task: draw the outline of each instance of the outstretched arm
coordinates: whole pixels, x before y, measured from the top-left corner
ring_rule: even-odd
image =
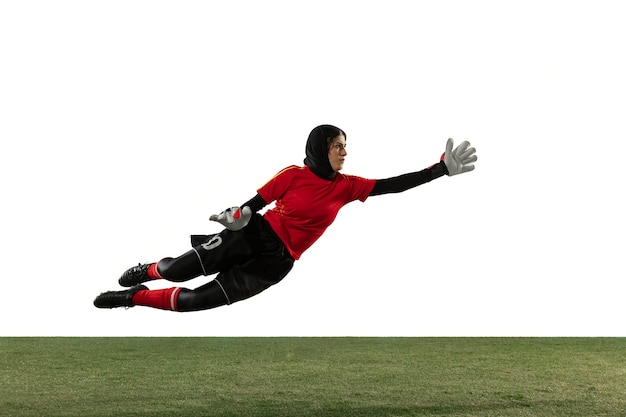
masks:
[[[420,171],[406,174],[395,177],[384,179],[378,179],[369,195],[373,196],[391,193],[399,193],[431,181],[448,173],[446,166],[443,162],[441,162],[430,167]]]
[[[466,141],[453,150],[453,139],[448,139],[445,152],[441,157],[442,161],[424,170],[386,179],[377,180],[370,194],[370,196],[392,193],[396,193],[405,191],[431,181],[444,175],[452,176],[471,171],[475,168],[473,164],[477,159],[475,147],[470,148],[470,143]]]

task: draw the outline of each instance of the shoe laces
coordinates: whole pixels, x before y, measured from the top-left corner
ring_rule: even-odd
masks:
[[[138,274],[143,273],[146,268],[147,264],[143,264],[139,263],[138,265],[131,268],[130,273],[133,274]]]

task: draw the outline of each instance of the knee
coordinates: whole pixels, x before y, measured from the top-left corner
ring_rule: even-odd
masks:
[[[172,282],[183,282],[195,277],[191,272],[186,270],[190,268],[185,268],[184,265],[179,262],[177,262],[177,258],[168,257],[163,259],[158,262],[156,268],[158,273],[162,278]]]
[[[218,284],[213,281],[206,285],[195,290],[183,289],[179,292],[177,302],[178,311],[197,311],[210,309],[228,304],[228,300]]]
[[[169,272],[169,268],[170,266],[173,262],[173,258],[164,258],[157,262],[156,269],[156,271],[161,277],[162,278],[166,279],[171,280]]]

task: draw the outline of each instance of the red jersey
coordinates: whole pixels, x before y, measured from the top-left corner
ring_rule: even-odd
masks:
[[[265,212],[264,217],[289,251],[291,255],[295,260],[319,238],[330,224],[334,221],[339,210],[348,203],[356,200],[365,201],[374,187],[376,180],[369,179],[337,173],[332,180],[326,180],[317,176],[307,167],[290,166],[284,169],[258,190],[259,194],[268,204],[276,200],[275,207]]]

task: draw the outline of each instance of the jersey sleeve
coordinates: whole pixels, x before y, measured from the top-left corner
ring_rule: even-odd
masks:
[[[293,179],[294,175],[300,168],[300,167],[293,165],[283,169],[256,191],[263,199],[268,204],[281,198],[285,193],[289,187]]]
[[[376,183],[376,180],[372,179],[368,179],[356,176],[346,176],[351,184],[351,196],[350,201],[359,200],[363,202],[367,199],[370,194]]]

